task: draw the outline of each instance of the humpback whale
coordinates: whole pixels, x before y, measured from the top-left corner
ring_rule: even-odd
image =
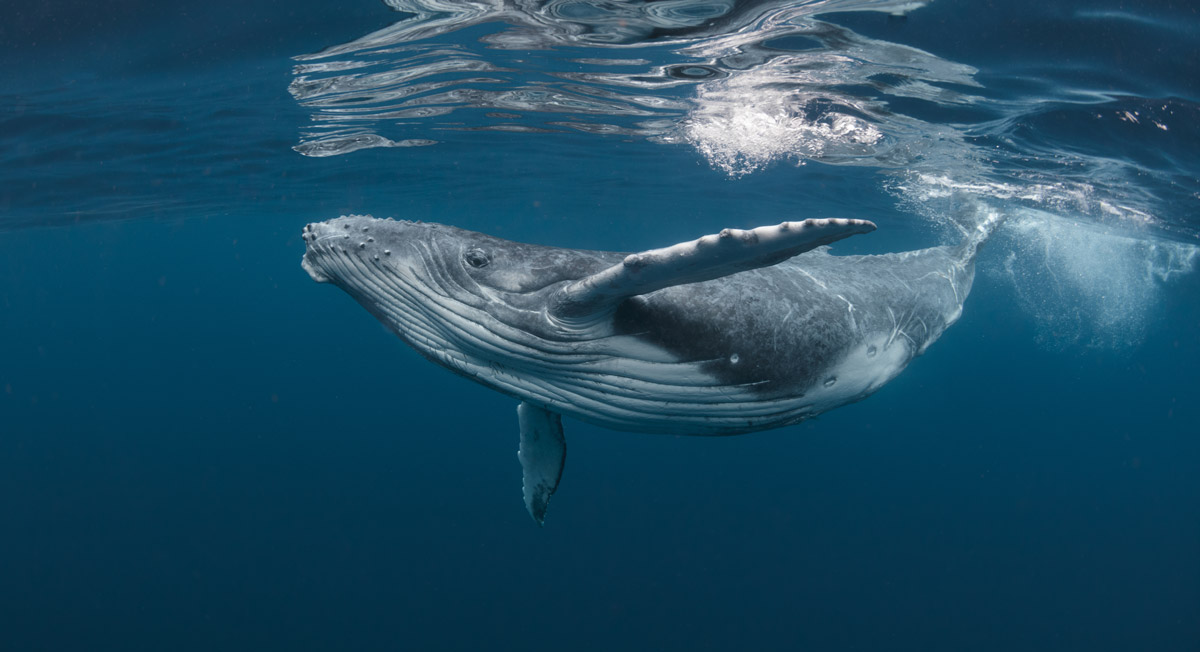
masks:
[[[542,525],[550,497],[559,485],[566,451],[560,415],[619,430],[696,435],[732,435],[790,425],[867,396],[897,375],[958,319],[973,280],[975,255],[998,221],[992,214],[961,244],[879,255],[832,255],[826,244],[876,229],[872,222],[855,219],[811,219],[749,229],[730,229],[659,249],[630,254],[570,249],[519,243],[446,225],[350,215],[304,226],[305,253],[301,265],[315,281],[338,285],[427,360],[517,399],[524,496],[529,514]]]

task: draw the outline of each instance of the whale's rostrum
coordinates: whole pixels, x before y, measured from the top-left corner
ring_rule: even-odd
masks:
[[[834,256],[823,245],[876,228],[868,220],[812,219],[744,230],[732,229],[660,249],[631,254],[568,249],[519,243],[445,225],[351,215],[305,226],[303,267],[315,280],[340,286],[421,355],[451,370],[518,399],[525,500],[531,515],[541,523],[566,461],[560,414],[619,430],[696,435],[730,435],[788,425],[863,398],[894,377],[959,317],[972,283],[976,251],[998,221],[992,215],[966,243],[886,255]]]

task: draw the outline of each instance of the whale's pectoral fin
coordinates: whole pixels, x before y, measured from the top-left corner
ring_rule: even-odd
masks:
[[[520,446],[518,454],[523,470],[523,490],[525,503],[530,514],[539,525],[543,524],[550,497],[555,491],[560,480],[566,456],[566,449],[560,414],[523,402],[517,407],[520,427]]]
[[[715,279],[739,272],[773,265],[797,255],[855,234],[870,232],[876,228],[871,221],[851,219],[811,219],[746,230],[729,229],[691,241],[629,255],[623,262],[565,286],[556,296],[549,309],[554,317],[567,321],[576,320],[585,321],[611,310],[624,299],[672,286]]]

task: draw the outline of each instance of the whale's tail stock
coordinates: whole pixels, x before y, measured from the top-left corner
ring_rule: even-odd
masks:
[[[956,227],[962,232],[963,238],[960,244],[960,259],[966,262],[973,263],[982,245],[986,243],[1003,223],[1007,215],[993,206],[989,206],[977,199],[970,199],[963,205],[953,221]]]
[[[963,221],[959,222],[960,227],[964,229],[965,236],[960,244],[959,259],[964,266],[970,269],[973,277],[976,259],[982,246],[989,241],[995,232],[1005,221],[1007,217],[1007,213],[997,208],[976,200],[972,200],[961,217]]]

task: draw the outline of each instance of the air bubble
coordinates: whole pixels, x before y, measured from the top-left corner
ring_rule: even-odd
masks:
[[[736,353],[734,353],[730,355],[729,360],[731,364],[737,364],[739,361],[739,355]]]

